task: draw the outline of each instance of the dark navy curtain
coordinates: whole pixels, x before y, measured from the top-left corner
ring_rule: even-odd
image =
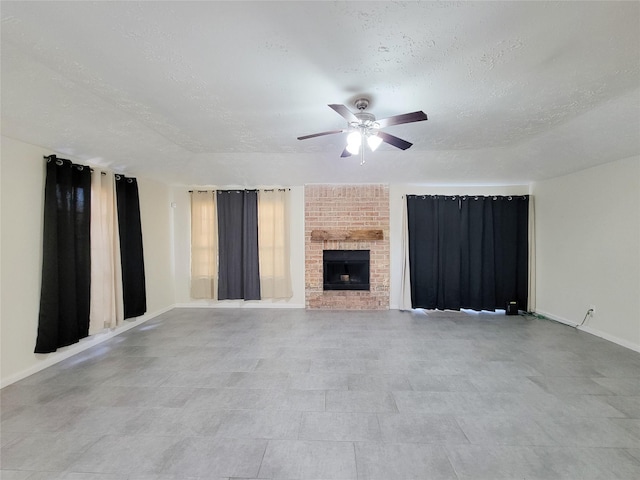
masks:
[[[424,196],[408,195],[407,200],[411,294],[413,308],[458,310],[462,308],[485,310],[505,309],[508,302],[517,301],[519,309],[526,310],[528,291],[528,196]]]
[[[140,208],[138,187],[136,179],[122,175],[116,175],[116,190],[119,234],[120,238],[121,260],[123,288],[124,319],[138,317],[146,313],[146,288]]]
[[[260,295],[259,261],[258,256],[258,235],[257,190],[217,190],[218,243],[218,296],[219,300],[231,299],[260,300]]]
[[[47,157],[46,170],[44,213],[42,280],[38,328],[35,353],[53,353],[57,348],[70,345],[88,336],[90,307],[91,267],[90,240],[91,202],[91,173],[88,167],[73,164],[68,160],[59,159],[54,155]]]

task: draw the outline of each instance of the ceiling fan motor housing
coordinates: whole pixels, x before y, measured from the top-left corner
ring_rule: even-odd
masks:
[[[370,129],[374,129],[379,127],[376,123],[376,119],[374,115],[368,112],[363,112],[369,105],[369,100],[366,98],[360,98],[354,102],[354,105],[359,111],[352,114],[358,119],[358,122],[350,122],[350,127],[368,131]]]
[[[360,121],[355,125],[361,125],[369,127],[370,126],[374,126],[375,121],[375,117],[372,113],[365,112],[359,111],[361,112],[354,113],[354,116]]]

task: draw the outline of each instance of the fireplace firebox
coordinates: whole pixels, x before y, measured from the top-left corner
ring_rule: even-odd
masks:
[[[370,250],[323,250],[323,290],[370,290]]]

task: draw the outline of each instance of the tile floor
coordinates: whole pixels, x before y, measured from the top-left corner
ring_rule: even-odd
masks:
[[[255,309],[176,309],[1,391],[1,479],[6,480],[203,480],[254,479],[281,480],[530,479],[640,479],[640,354],[563,325],[532,318],[453,312],[336,312]]]

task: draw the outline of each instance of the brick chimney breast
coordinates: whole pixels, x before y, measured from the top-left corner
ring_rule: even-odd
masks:
[[[306,307],[310,309],[367,310],[384,310],[389,308],[389,279],[390,275],[389,256],[389,186],[381,184],[368,185],[305,185],[305,291]],[[323,291],[323,250],[370,250],[370,291],[331,290]],[[335,232],[374,230],[382,230],[382,239],[361,240],[350,236],[343,240],[324,239],[312,239],[311,232],[321,230],[328,232],[327,238],[335,237],[340,239],[341,235],[331,235]]]

